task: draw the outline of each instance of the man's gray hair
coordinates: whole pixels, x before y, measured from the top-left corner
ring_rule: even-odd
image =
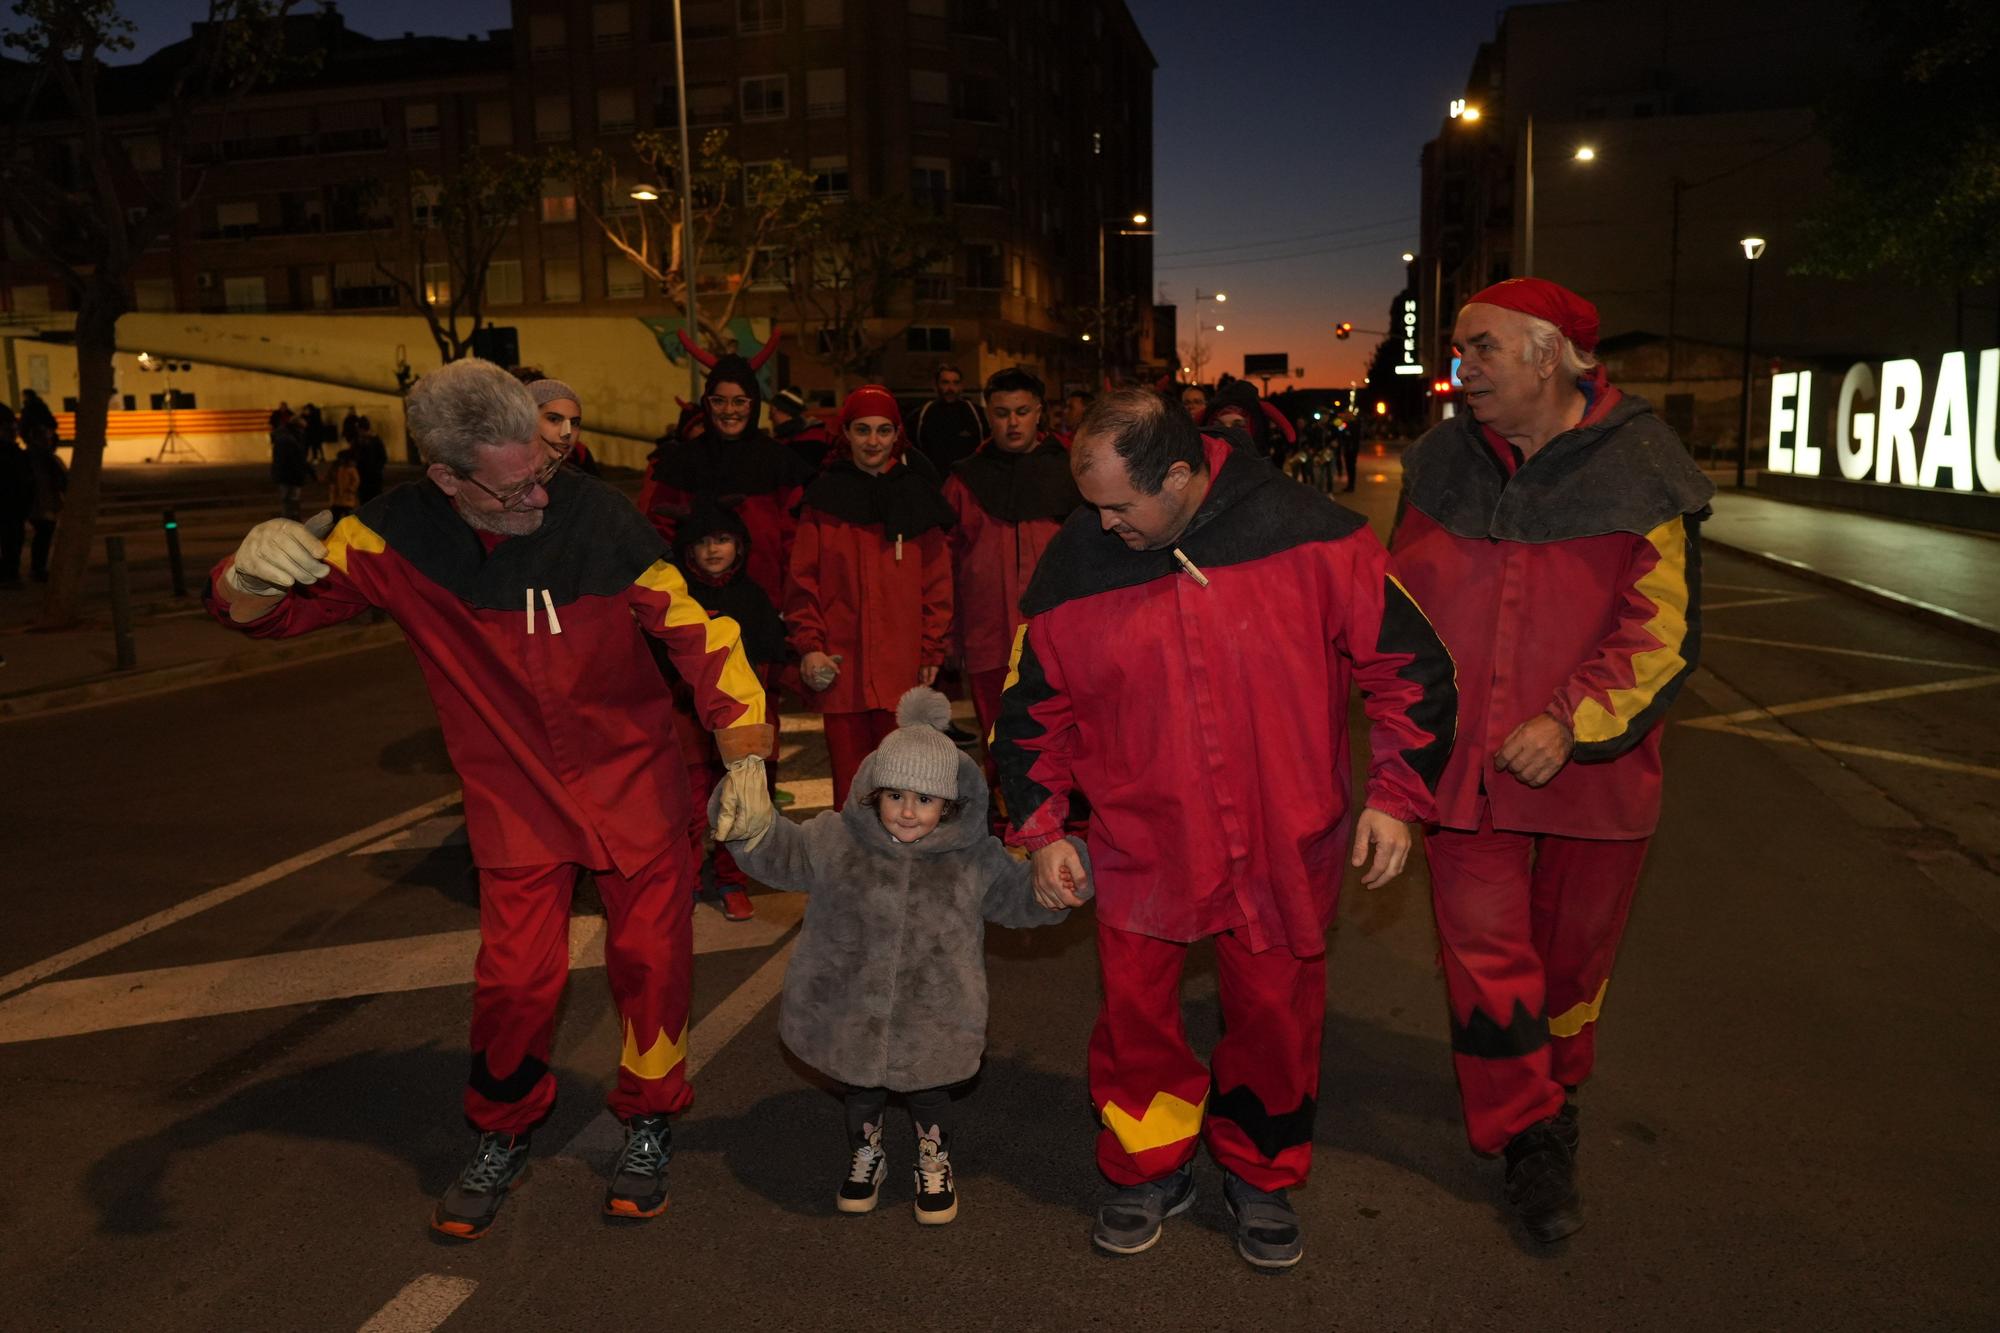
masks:
[[[409,392],[406,409],[409,432],[426,464],[439,463],[464,476],[476,470],[480,449],[526,442],[538,437],[537,406],[529,390],[504,368],[485,360],[467,359],[453,362],[424,375]]]
[[[1552,355],[1557,355],[1560,371],[1565,379],[1580,379],[1598,364],[1596,357],[1580,350],[1553,322],[1534,316],[1526,316],[1527,340],[1523,346],[1522,359],[1532,364]]]

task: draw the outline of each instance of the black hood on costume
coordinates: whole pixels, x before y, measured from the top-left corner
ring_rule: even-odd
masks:
[[[1033,448],[1021,453],[1009,453],[988,442],[977,453],[955,465],[953,473],[987,514],[1000,521],[1014,523],[1044,519],[1063,520],[1083,502],[1070,471],[1070,452],[1052,437],[1044,436]]]
[[[737,570],[747,561],[752,540],[747,527],[735,509],[710,497],[703,496],[696,499],[689,513],[677,521],[674,545],[674,559],[684,569],[691,569],[690,552],[693,545],[703,537],[717,533],[726,533],[734,537],[739,545]]]
[[[1236,380],[1218,390],[1209,400],[1204,421],[1212,423],[1221,410],[1232,407],[1242,411],[1245,417],[1245,428],[1260,451],[1268,449],[1270,425],[1255,387],[1243,380]]]
[[[708,415],[707,400],[713,396],[716,384],[726,382],[738,384],[752,403],[745,435],[758,432],[761,424],[763,402],[761,386],[756,371],[744,357],[733,353],[718,358],[710,369],[704,384],[701,407],[704,415]],[[711,415],[707,424],[709,431],[716,431],[715,423]]]
[[[1231,447],[1225,465],[1212,474],[1210,488],[1189,526],[1172,548],[1136,552],[1102,527],[1097,512],[1086,507],[1072,514],[1045,551],[1020,605],[1030,617],[1075,599],[1183,574],[1173,552],[1177,549],[1199,568],[1215,568],[1261,559],[1309,542],[1339,540],[1366,526],[1366,519],[1314,490],[1289,479],[1248,446],[1239,432],[1204,431],[1205,436],[1226,440]]]
[[[901,459],[880,475],[865,474],[849,457],[835,461],[806,488],[804,505],[856,526],[882,525],[886,536],[913,538],[933,529],[948,530],[956,524],[956,516],[931,479]]]

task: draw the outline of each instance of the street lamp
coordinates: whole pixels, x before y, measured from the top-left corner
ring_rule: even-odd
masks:
[[[1195,316],[1192,360],[1195,382],[1200,382],[1204,360],[1201,344],[1201,336],[1203,329],[1201,301],[1211,299],[1218,303],[1226,303],[1228,299],[1227,293],[1221,292],[1205,293],[1197,286],[1194,293],[1194,310]],[[1223,326],[1219,324],[1213,327],[1219,332],[1224,331]]]
[[[1735,483],[1737,489],[1743,489],[1746,483],[1747,454],[1750,429],[1752,382],[1752,338],[1754,307],[1754,279],[1756,262],[1765,251],[1766,242],[1762,237],[1748,236],[1739,242],[1746,260],[1746,300],[1743,342],[1743,377],[1741,419]]]
[[[629,196],[632,200],[642,202],[653,202],[658,200],[660,196],[657,188],[649,184],[637,184],[629,192]]]
[[[1517,173],[1521,180],[1520,201],[1521,235],[1517,276],[1532,276],[1534,270],[1535,192],[1534,153],[1534,116],[1530,113],[1524,117],[1522,142],[1517,161]],[[1450,118],[1469,124],[1478,122],[1482,116],[1481,108],[1462,99],[1454,99],[1450,104]],[[1573,160],[1586,163],[1596,160],[1596,152],[1593,146],[1579,146],[1573,153]]]
[[[1150,230],[1145,230],[1150,219],[1145,212],[1134,212],[1128,216],[1113,218],[1100,218],[1098,226],[1096,337],[1098,356],[1098,388],[1105,387],[1106,338],[1105,333],[1106,275],[1105,240],[1107,227],[1116,224],[1121,236],[1153,234]],[[1087,334],[1084,341],[1091,341]]]

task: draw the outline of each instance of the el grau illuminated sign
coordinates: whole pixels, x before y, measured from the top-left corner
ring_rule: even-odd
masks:
[[[1840,479],[1929,489],[2000,494],[2000,442],[1996,442],[1996,413],[2000,413],[2000,347],[1979,351],[1975,395],[1968,371],[1969,354],[1960,350],[1942,355],[1935,376],[1927,387],[1922,366],[1914,358],[1883,361],[1878,372],[1858,362],[1840,379],[1835,406],[1831,453]],[[1824,470],[1828,451],[1820,440],[1826,408],[1819,394],[1821,376],[1800,370],[1772,376],[1768,463],[1770,471],[1806,476],[1836,475]]]

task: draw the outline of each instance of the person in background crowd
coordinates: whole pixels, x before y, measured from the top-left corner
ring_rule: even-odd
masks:
[[[328,489],[328,507],[336,521],[354,512],[359,506],[360,474],[351,448],[341,448],[328,466],[324,479]]]
[[[27,450],[34,481],[34,493],[29,512],[29,522],[32,532],[30,559],[32,579],[39,583],[49,579],[49,556],[68,484],[67,471],[57,452],[57,443],[53,430],[39,419],[25,424]]]
[[[23,439],[32,440],[32,431],[38,427],[45,431],[52,447],[60,443],[57,419],[46,403],[34,389],[24,390],[19,416],[19,427]]]
[[[300,501],[303,488],[312,480],[313,474],[304,443],[300,437],[300,420],[282,405],[276,411],[270,433],[271,453],[270,475],[279,495],[281,515],[296,522],[301,512]]]
[[[351,449],[359,439],[362,419],[354,408],[350,407],[343,416],[340,428],[340,439]]]
[[[1207,389],[1200,384],[1187,384],[1180,387],[1179,400],[1184,409],[1201,425],[1208,407],[1209,397]]]
[[[1677,436],[1643,400],[1622,394],[1593,357],[1599,321],[1594,305],[1560,285],[1528,277],[1503,281],[1476,294],[1459,310],[1453,335],[1467,410],[1431,429],[1405,453],[1395,564],[1459,663],[1462,737],[1438,784],[1437,826],[1426,841],[1448,1003],[1453,1057],[1471,1147],[1505,1158],[1504,1199],[1535,1241],[1553,1243],[1583,1226],[1574,1166],[1580,1131],[1574,1094],[1594,1069],[1594,1031],[1661,802],[1661,721],[1699,659],[1701,525],[1714,491]]]
[[[0,404],[0,587],[20,587],[20,564],[29,514],[34,505],[36,484],[34,464],[18,439],[15,415],[11,409]]]
[[[553,448],[567,451],[565,462],[590,475],[600,475],[600,468],[584,444],[581,427],[582,411],[579,394],[566,383],[548,376],[539,367],[515,366],[508,371],[528,387],[537,404],[539,427],[543,440]]]
[[[775,441],[791,451],[816,475],[828,459],[828,455],[835,447],[835,441],[823,422],[811,415],[804,397],[797,388],[787,387],[774,396],[770,405],[772,418],[772,436]]]
[[[359,477],[358,499],[364,505],[383,491],[388,455],[385,444],[366,415],[355,418],[355,437],[352,448]]]
[[[324,462],[324,446],[330,436],[318,405],[307,403],[296,416],[293,427],[305,451],[308,463],[316,466]]]
[[[958,462],[974,453],[988,434],[988,427],[978,404],[964,397],[963,375],[958,366],[944,361],[937,366],[933,376],[937,396],[919,408],[913,430],[917,450],[925,456],[935,480],[944,478]]]
[[[952,578],[947,536],[954,513],[927,478],[898,457],[904,427],[896,398],[882,385],[866,385],[849,394],[838,417],[849,455],[833,463],[807,488],[791,553],[789,590],[783,605],[791,646],[798,653],[808,708],[823,715],[836,809],[844,806],[858,764],[895,728],[895,703],[914,684],[932,685],[946,657],[952,618]]]
[[[1076,432],[1093,399],[1090,393],[1080,390],[1067,393],[1064,402],[1064,414],[1057,431],[1065,441],[1073,441]]]
[[[1345,492],[1354,492],[1358,481],[1358,462],[1361,439],[1361,426],[1359,416],[1347,413],[1337,434],[1337,444]]]

